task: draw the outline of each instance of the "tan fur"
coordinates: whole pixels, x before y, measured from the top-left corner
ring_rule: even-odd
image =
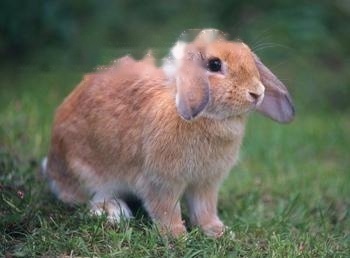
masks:
[[[52,187],[60,199],[68,203],[91,202],[92,207],[108,207],[107,212],[120,203],[120,211],[127,213],[123,208],[122,195],[131,192],[139,197],[153,220],[165,231],[175,235],[183,234],[186,230],[183,224],[179,202],[180,198],[185,195],[189,208],[191,223],[200,226],[208,236],[221,236],[225,227],[216,214],[217,194],[220,183],[237,160],[239,149],[243,137],[247,112],[254,108],[256,103],[247,97],[247,91],[258,91],[260,76],[249,48],[242,44],[220,40],[195,48],[205,48],[204,58],[219,57],[225,65],[224,74],[218,75],[205,71],[210,89],[210,100],[200,115],[191,121],[186,121],[178,114],[175,99],[178,89],[173,81],[166,76],[162,69],[155,67],[150,55],[144,60],[136,61],[129,57],[120,58],[117,63],[99,72],[87,75],[74,91],[69,95],[57,110],[52,131],[52,139],[46,172]]]

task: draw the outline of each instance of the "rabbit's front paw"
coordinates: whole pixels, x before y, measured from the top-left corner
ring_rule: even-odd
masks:
[[[225,229],[225,225],[219,220],[214,220],[207,224],[201,226],[204,233],[206,235],[210,237],[218,238],[222,236],[224,233]]]
[[[169,226],[162,225],[164,226],[159,226],[160,232],[162,235],[166,235],[177,238],[182,236],[186,234],[187,232],[186,227],[182,224],[174,224],[172,225],[167,225]]]
[[[127,219],[132,218],[132,214],[126,203],[120,199],[117,199],[113,200],[109,200],[102,202],[95,203],[91,203],[91,211],[90,211],[92,215],[101,216],[102,214],[106,214],[107,216],[108,221],[113,224],[116,223],[120,222],[121,218]]]
[[[178,224],[180,225],[174,225],[170,228],[170,232],[172,236],[177,237],[179,237],[186,234],[187,232],[186,227],[182,224]]]

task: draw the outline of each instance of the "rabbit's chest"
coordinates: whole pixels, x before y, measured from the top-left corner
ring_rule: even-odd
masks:
[[[240,147],[241,139],[237,139],[229,141],[224,141],[204,142],[198,145],[197,149],[188,149],[186,157],[184,157],[184,166],[182,170],[187,172],[190,178],[197,180],[208,178],[212,178],[221,177],[227,173],[235,164],[238,158],[239,151]]]
[[[220,138],[209,139],[197,137],[197,139],[189,139],[180,145],[164,141],[162,145],[162,148],[149,150],[147,154],[146,163],[147,170],[150,170],[156,173],[160,176],[165,176],[170,179],[177,181],[193,182],[194,181],[221,178],[226,175],[232,166],[234,166],[238,156],[241,137],[229,140]]]
[[[244,123],[240,123],[229,121],[225,122],[221,121],[217,122],[213,122],[208,120],[203,120],[202,123],[192,124],[182,124],[182,127],[172,127],[159,129],[155,129],[146,135],[144,147],[145,158],[144,169],[160,176],[175,180],[190,182],[194,180],[220,178],[227,173],[236,162],[244,133]]]

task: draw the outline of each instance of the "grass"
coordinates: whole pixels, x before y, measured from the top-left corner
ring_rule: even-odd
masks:
[[[316,113],[302,109],[293,123],[286,126],[279,125],[256,114],[252,115],[249,122],[239,164],[225,181],[219,197],[219,214],[229,228],[223,238],[215,240],[206,237],[195,228],[185,237],[177,240],[162,238],[149,220],[140,213],[134,220],[114,226],[108,224],[105,218],[93,218],[88,216],[86,207],[68,207],[56,200],[36,175],[40,161],[47,151],[53,111],[63,98],[80,79],[81,69],[50,69],[41,73],[35,69],[22,67],[16,73],[2,70],[0,76],[0,256],[33,257],[39,256],[156,257],[295,257],[348,257],[350,253],[350,161],[349,156],[350,136],[350,122],[348,114],[333,111]]]

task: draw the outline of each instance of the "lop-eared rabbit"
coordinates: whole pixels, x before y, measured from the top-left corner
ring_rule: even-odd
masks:
[[[217,30],[206,29],[201,31],[193,41],[185,43],[180,41],[176,43],[162,67],[157,67],[149,54],[139,62],[127,56],[120,59],[112,65],[94,73],[86,75],[82,81],[57,109],[53,125],[51,145],[48,155],[43,162],[43,173],[47,179],[52,190],[60,200],[69,204],[88,203],[93,214],[106,214],[110,221],[119,222],[121,217],[128,218],[133,216],[125,200],[125,196],[131,194],[139,198],[151,218],[161,231],[172,236],[179,236],[187,231],[181,216],[180,200],[183,196],[186,200],[191,225],[200,227],[207,236],[218,237],[222,235],[225,227],[219,218],[217,212],[218,188],[236,162],[244,133],[247,117],[251,110],[256,110],[278,122],[285,123],[291,121],[295,115],[291,98],[285,86],[276,77],[244,43],[226,40]]]

